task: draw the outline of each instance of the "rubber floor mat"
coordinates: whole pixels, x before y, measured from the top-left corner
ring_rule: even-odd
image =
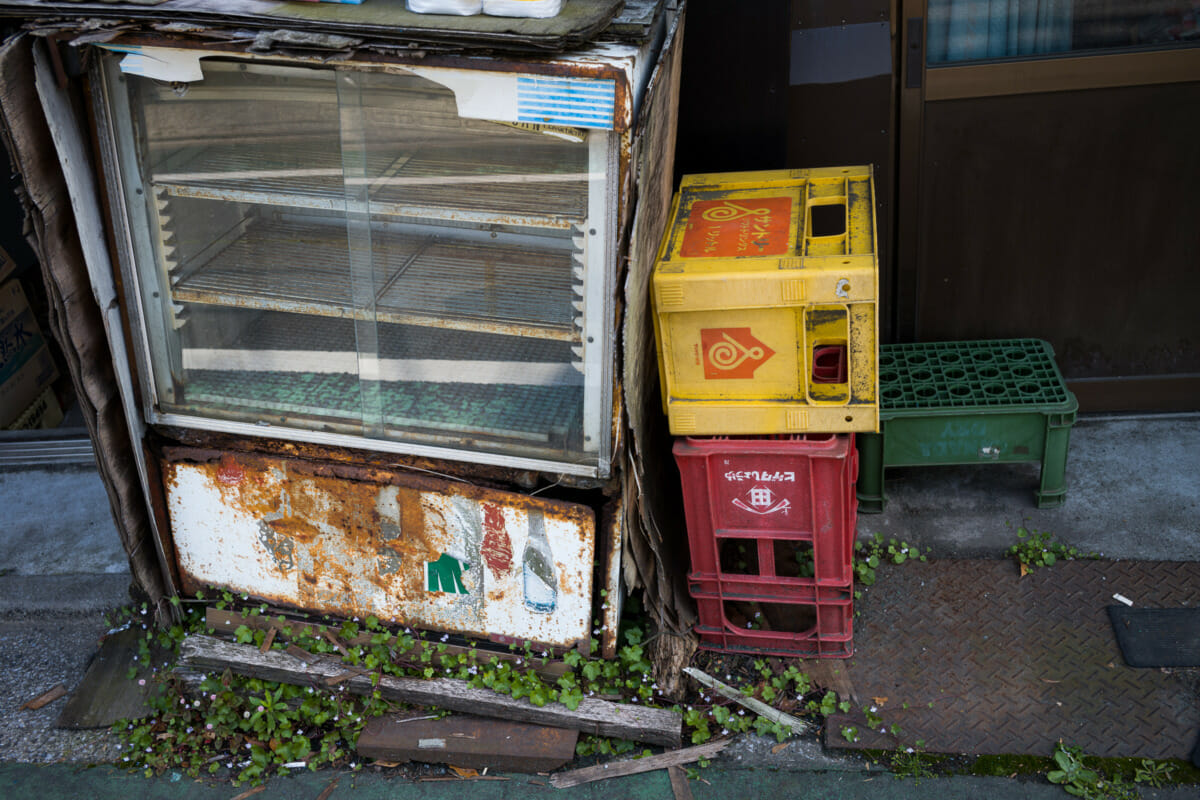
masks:
[[[1122,605],[1108,607],[1111,623],[1126,664],[1131,667],[1200,667],[1200,608],[1132,608]]]
[[[1125,666],[1106,611],[1115,593],[1126,595],[1140,607],[1180,607],[1200,604],[1200,567],[1193,563],[1084,561],[1065,562],[1020,577],[1014,562],[1006,560],[943,560],[879,568],[877,583],[863,591],[855,626],[855,656],[843,663],[855,697],[871,717],[861,712],[827,718],[825,741],[829,747],[884,749],[922,745],[931,752],[950,753],[1050,755],[1060,739],[1099,757],[1188,758],[1200,723],[1196,670],[1142,670]]]

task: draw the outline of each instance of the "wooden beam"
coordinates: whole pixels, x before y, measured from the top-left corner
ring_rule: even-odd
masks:
[[[453,715],[438,719],[405,718],[392,713],[370,719],[359,735],[355,748],[361,756],[383,762],[401,762],[412,761],[449,764],[457,767],[531,773],[550,771],[561,767],[574,758],[578,731],[467,715]]]
[[[615,777],[619,777],[676,766],[714,756],[727,746],[731,740],[724,739],[688,748],[663,753],[658,755],[618,762],[611,762],[594,766],[551,775],[550,784],[556,788],[567,788],[599,780]]]
[[[623,705],[586,697],[574,711],[556,702],[539,708],[525,699],[518,700],[483,689],[474,689],[465,681],[444,678],[427,680],[382,676],[376,688],[370,675],[355,675],[343,681],[350,692],[367,695],[377,688],[385,699],[473,714],[576,730],[588,733],[674,747],[681,743],[682,718],[676,712],[633,705]],[[253,645],[240,645],[210,636],[190,636],[181,644],[179,664],[186,668],[214,671],[229,670],[252,677],[297,685],[318,686],[329,679],[343,675],[349,668],[337,657],[319,656],[311,665],[282,651],[259,652]]]
[[[288,638],[302,634],[317,638],[325,636],[319,624],[291,619],[281,622],[275,616],[249,615],[209,607],[206,611],[206,627],[217,635],[232,638],[237,627],[244,625],[251,629],[268,631],[273,628]],[[500,661],[531,668],[541,677],[553,683],[570,669],[562,661],[551,661],[541,665],[541,659],[528,659],[521,654],[426,641],[415,637],[414,645],[407,655],[417,660],[426,648],[433,648],[435,657],[477,654],[482,664],[494,657]],[[365,646],[370,644],[372,633],[364,631],[344,642],[351,646]],[[335,626],[324,626],[328,630]]]

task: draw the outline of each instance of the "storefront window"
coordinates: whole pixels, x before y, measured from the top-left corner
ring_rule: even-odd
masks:
[[[1177,46],[1200,44],[1200,0],[928,0],[926,53],[929,66],[971,61],[1014,59],[1080,52]]]

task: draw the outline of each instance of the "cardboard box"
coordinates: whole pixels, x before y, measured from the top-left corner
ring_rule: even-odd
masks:
[[[18,418],[7,426],[7,430],[31,430],[57,428],[64,420],[64,414],[52,388],[47,388],[38,397]]]
[[[13,258],[2,248],[0,248],[0,285],[17,271],[17,265]]]
[[[0,287],[0,428],[6,428],[25,412],[54,381],[58,376],[58,371],[19,282],[12,279]]]

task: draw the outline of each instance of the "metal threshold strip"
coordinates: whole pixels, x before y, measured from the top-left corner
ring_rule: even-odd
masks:
[[[84,431],[77,435],[65,437],[45,438],[45,432],[39,437],[32,436],[27,432],[13,433],[0,435],[0,468],[15,467],[30,467],[54,465],[93,464],[95,459],[91,440]]]

